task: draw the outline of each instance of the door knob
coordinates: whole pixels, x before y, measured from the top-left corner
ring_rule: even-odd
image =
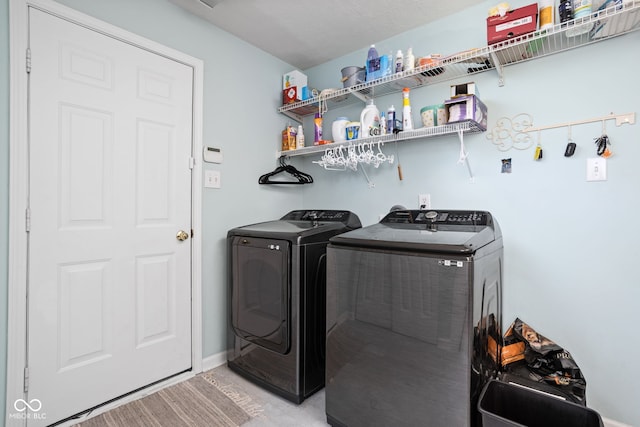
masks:
[[[181,230],[177,232],[176,236],[177,240],[182,241],[188,239],[189,235],[185,231]]]

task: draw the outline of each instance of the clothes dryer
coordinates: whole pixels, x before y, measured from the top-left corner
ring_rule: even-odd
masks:
[[[391,212],[378,223],[331,238],[327,251],[327,319],[326,412],[328,421],[333,427],[384,426],[476,427],[481,424],[476,406],[483,384],[497,373],[499,350],[488,343],[500,343],[503,247],[500,228],[490,212],[468,211],[428,211],[398,210]]]
[[[251,381],[295,403],[299,403],[324,386],[325,356],[326,247],[331,237],[361,227],[358,217],[351,212],[334,210],[299,210],[290,212],[279,220],[249,225],[230,230],[227,237],[228,257],[228,300],[229,320],[227,362],[230,369]]]

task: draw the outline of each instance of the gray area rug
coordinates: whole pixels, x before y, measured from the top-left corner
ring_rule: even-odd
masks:
[[[80,427],[149,427],[154,426],[165,427],[193,426],[198,427],[234,427],[242,425],[261,412],[261,406],[253,402],[251,398],[228,384],[222,384],[213,371],[209,371],[190,379],[158,391],[145,397],[113,409],[76,425]]]

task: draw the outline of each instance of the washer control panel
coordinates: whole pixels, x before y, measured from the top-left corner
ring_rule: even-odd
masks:
[[[464,226],[468,225],[483,226],[490,225],[491,221],[491,216],[488,212],[482,211],[471,211],[453,210],[449,211],[439,210],[399,210],[388,213],[379,223],[396,224],[426,224],[459,225]]]

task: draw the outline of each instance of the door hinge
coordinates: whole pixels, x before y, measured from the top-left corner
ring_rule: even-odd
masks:
[[[31,52],[30,48],[27,48],[26,53],[26,72],[29,74],[31,71]]]
[[[190,157],[189,160],[189,169],[193,169],[195,165],[195,159],[194,157]]]
[[[26,232],[30,232],[31,221],[30,208],[27,208],[25,212],[25,228]]]
[[[28,392],[29,384],[29,371],[28,367],[26,367],[24,368],[23,377],[23,392],[26,393]]]

